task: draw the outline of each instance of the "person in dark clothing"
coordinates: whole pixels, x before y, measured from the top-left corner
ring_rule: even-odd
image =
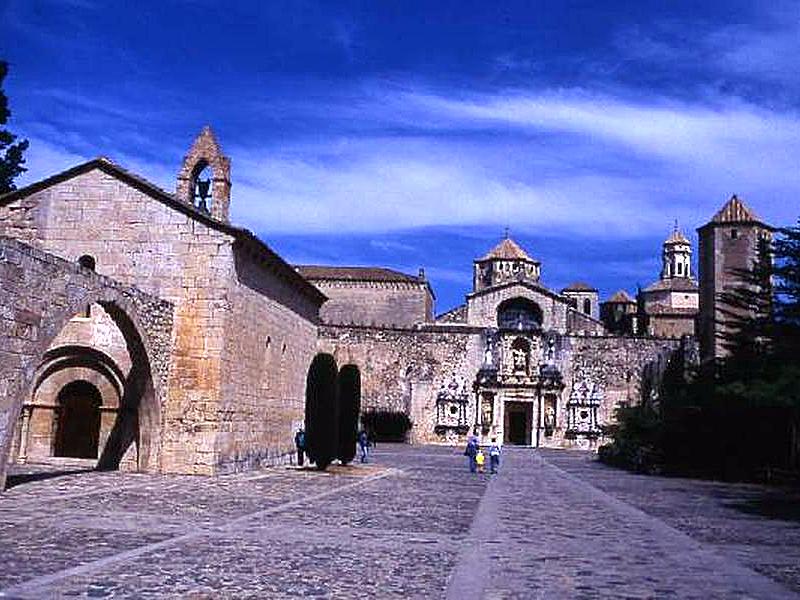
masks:
[[[498,472],[500,462],[500,458],[501,450],[495,438],[492,438],[492,443],[489,451],[490,465],[490,473],[495,474]]]
[[[300,428],[295,435],[295,443],[297,451],[297,462],[298,466],[304,466],[305,439],[305,432],[303,428]]]
[[[368,435],[366,431],[362,429],[358,435],[358,444],[360,452],[360,463],[366,463],[367,459],[369,443]]]
[[[468,457],[470,472],[474,474],[477,470],[477,463],[476,459],[479,447],[477,437],[473,436],[468,440],[464,455]]]

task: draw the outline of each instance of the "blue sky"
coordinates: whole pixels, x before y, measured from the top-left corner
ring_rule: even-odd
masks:
[[[597,285],[603,295],[649,283],[658,276],[660,246],[676,219],[691,236],[735,192],[772,224],[792,224],[800,214],[800,2],[535,2],[405,1],[321,2],[161,2],[0,0],[0,56],[13,64],[4,88],[11,99],[12,130],[30,139],[28,183],[93,156],[105,155],[170,190],[184,152],[204,124],[211,124],[233,166],[232,220],[253,230],[291,262],[388,266],[412,273],[424,267],[435,288],[439,312],[460,303],[471,284],[471,262],[501,239],[504,227],[543,265],[543,282],[556,289],[578,279]]]

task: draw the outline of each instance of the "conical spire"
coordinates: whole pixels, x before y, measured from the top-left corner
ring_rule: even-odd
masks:
[[[516,242],[509,237],[504,237],[504,239],[499,243],[482,258],[481,261],[496,259],[509,260],[519,260],[534,261]]]
[[[761,220],[735,193],[716,214],[711,221],[713,223],[726,223],[761,222]]]

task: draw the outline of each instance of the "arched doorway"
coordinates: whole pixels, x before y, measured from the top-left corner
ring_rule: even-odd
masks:
[[[98,461],[98,468],[117,468],[124,457],[131,456],[131,468],[152,472],[159,470],[161,430],[161,407],[166,399],[167,381],[171,364],[174,305],[167,301],[97,275],[75,264],[12,240],[1,240],[0,245],[0,267],[11,263],[20,267],[0,269],[0,281],[7,306],[16,308],[10,312],[12,326],[0,328],[0,347],[14,347],[16,352],[0,361],[0,441],[0,489],[4,488],[8,466],[17,441],[24,439],[23,433],[30,429],[30,410],[22,408],[31,403],[39,374],[34,365],[46,368],[41,362],[59,334],[90,304],[97,303],[119,330],[132,363],[124,382],[120,407]],[[98,338],[93,338],[89,346],[99,344]],[[81,376],[71,381],[90,380]]]
[[[351,462],[355,456],[361,400],[361,378],[358,366],[350,364],[342,367],[338,375],[339,428],[339,441],[338,458],[345,464]]]
[[[70,382],[62,388],[58,395],[57,402],[58,409],[54,453],[58,457],[87,458],[97,459],[98,449],[102,400],[100,392],[94,385],[86,381],[79,380]]]
[[[308,371],[306,386],[306,408],[305,415],[306,453],[321,471],[326,468],[338,454],[338,433],[339,425],[337,368],[335,360],[330,354],[320,353],[313,359]]]

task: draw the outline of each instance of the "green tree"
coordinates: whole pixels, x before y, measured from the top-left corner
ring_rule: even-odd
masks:
[[[800,219],[798,219],[798,225],[781,229],[774,244],[775,264],[775,317],[779,330],[779,337],[777,341],[777,352],[783,357],[793,358],[800,362]]]
[[[761,376],[768,366],[775,349],[776,333],[774,280],[775,276],[773,247],[766,238],[759,239],[755,260],[749,269],[735,269],[733,273],[739,281],[735,288],[722,292],[719,296],[721,317],[718,321],[722,327],[722,340],[729,354],[723,362],[722,381],[732,380],[742,381]]]
[[[761,241],[757,258],[751,269],[736,272],[742,283],[735,289],[721,295],[723,322],[727,329],[725,341],[730,354],[723,362],[720,379],[714,394],[716,401],[726,403],[735,402],[752,406],[800,406],[800,226],[778,229],[774,242]]]
[[[0,60],[0,194],[15,190],[14,180],[17,176],[26,171],[23,153],[27,150],[29,144],[27,140],[16,141],[18,137],[3,127],[7,122],[11,114],[8,105],[8,100],[3,92],[2,85],[8,71],[8,63]]]

